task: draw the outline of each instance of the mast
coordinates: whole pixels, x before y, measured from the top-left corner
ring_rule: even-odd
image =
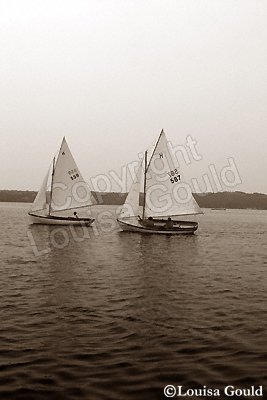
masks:
[[[53,159],[52,172],[51,185],[50,192],[50,196],[49,209],[48,214],[50,217],[51,209],[52,193],[53,187],[54,170],[55,162],[55,157]]]
[[[62,142],[58,153],[55,157],[54,155],[52,166],[52,176],[51,181],[50,196],[49,209],[48,214],[50,217],[51,211],[51,203],[52,199],[53,183],[54,179],[55,167],[56,162],[55,161],[57,156],[57,162],[59,157],[59,156],[61,152],[62,147],[65,140],[65,135],[62,140]]]
[[[145,160],[144,177],[144,195],[143,208],[142,219],[144,219],[145,215],[145,211],[146,195],[146,181],[147,165],[147,150],[145,153]]]
[[[143,209],[142,218],[143,220],[145,216],[145,212],[146,194],[146,174],[149,167],[152,159],[161,137],[164,132],[163,129],[162,129],[158,139],[155,146],[152,154],[149,161],[148,166],[147,163],[147,150],[145,153],[145,161],[144,184],[144,196]]]

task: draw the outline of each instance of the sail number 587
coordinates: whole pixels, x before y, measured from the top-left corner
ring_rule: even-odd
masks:
[[[176,169],[174,170],[173,170],[169,172],[168,173],[168,174],[170,178],[171,183],[173,183],[173,184],[180,181],[181,179],[181,177],[177,169]]]
[[[179,182],[181,179],[180,175],[176,175],[178,176],[174,176],[174,177],[170,179],[171,183]]]

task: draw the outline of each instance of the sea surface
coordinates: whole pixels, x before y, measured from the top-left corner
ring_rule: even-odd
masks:
[[[93,211],[98,220],[94,228],[76,228],[29,225],[26,213],[30,205],[0,203],[0,257],[0,399],[51,400],[150,400],[165,399],[163,390],[166,385],[182,386],[186,389],[206,387],[223,389],[227,385],[242,388],[262,386],[267,397],[267,212],[250,210],[205,210],[205,214],[199,218],[200,228],[193,236],[167,236],[120,232],[115,222],[116,206],[99,206]]]

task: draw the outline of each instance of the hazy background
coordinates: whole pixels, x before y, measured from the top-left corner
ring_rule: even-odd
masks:
[[[190,174],[201,181],[201,175],[209,172],[208,165],[212,163],[219,170],[226,165],[228,156],[234,158],[243,182],[236,190],[267,193],[266,169],[267,165],[267,79],[267,2],[258,0],[160,0],[109,0],[74,0],[40,0],[8,1],[0,0],[0,98],[1,172],[0,189],[38,189],[51,159],[65,135],[85,179],[113,170],[119,172],[122,165],[136,159],[138,153],[146,148],[164,128],[169,139],[175,144],[184,144],[189,133],[198,143],[197,147],[203,159],[190,165]]]

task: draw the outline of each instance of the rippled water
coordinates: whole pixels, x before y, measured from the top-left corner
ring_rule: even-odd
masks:
[[[164,385],[171,384],[193,389],[204,385],[211,388],[221,388],[231,384],[237,387],[267,386],[266,304],[267,268],[267,212],[247,210],[208,211],[200,220],[200,228],[193,237],[168,237],[130,233],[120,233],[118,228],[112,230],[112,223],[107,213],[102,219],[102,224],[94,228],[60,228],[56,231],[52,226],[28,226],[26,214],[27,204],[1,204],[0,208],[1,228],[0,235],[1,275],[0,300],[0,399],[25,399],[147,400],[162,399]],[[114,211],[116,207],[96,209]]]

